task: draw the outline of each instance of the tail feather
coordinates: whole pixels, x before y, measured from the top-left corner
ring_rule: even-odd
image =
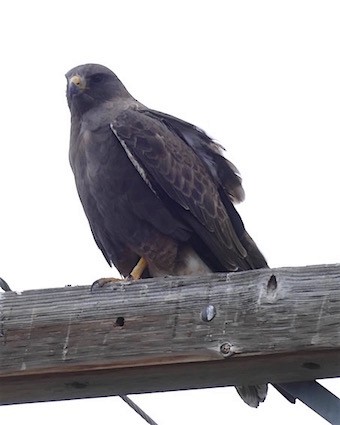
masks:
[[[250,407],[254,407],[257,408],[262,401],[263,403],[265,399],[267,394],[268,389],[268,385],[266,384],[258,384],[260,385],[244,386],[237,386],[235,387],[238,393],[245,403],[249,405]]]

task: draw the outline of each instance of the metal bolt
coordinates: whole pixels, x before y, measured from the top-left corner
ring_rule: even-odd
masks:
[[[209,322],[214,319],[214,318],[216,314],[216,309],[213,305],[209,305],[205,307],[204,307],[201,312],[201,320],[205,322]]]
[[[220,350],[221,354],[225,357],[227,357],[233,354],[232,350],[232,346],[229,342],[225,342],[220,346]]]

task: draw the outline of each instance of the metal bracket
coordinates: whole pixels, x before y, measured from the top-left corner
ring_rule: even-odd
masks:
[[[307,381],[305,382],[288,383],[272,384],[289,402],[295,403],[297,398],[303,403],[313,410],[327,421],[333,425],[340,425],[340,399],[316,381]]]

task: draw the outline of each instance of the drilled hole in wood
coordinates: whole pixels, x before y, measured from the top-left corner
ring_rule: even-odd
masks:
[[[267,293],[272,293],[276,291],[277,287],[277,280],[275,276],[276,275],[271,275],[271,276],[268,281],[267,286]]]
[[[116,322],[116,326],[120,326],[120,327],[124,326],[125,321],[124,317],[120,317],[122,316],[118,317],[117,316]]]
[[[321,368],[322,367],[318,364],[313,362],[306,362],[302,364],[303,367],[311,370],[316,370]]]

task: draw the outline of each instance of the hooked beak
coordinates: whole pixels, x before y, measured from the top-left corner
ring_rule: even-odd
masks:
[[[70,96],[72,96],[78,93],[80,92],[78,91],[83,91],[86,87],[86,82],[84,78],[77,74],[73,76],[72,76],[69,81],[69,88],[68,88]]]

